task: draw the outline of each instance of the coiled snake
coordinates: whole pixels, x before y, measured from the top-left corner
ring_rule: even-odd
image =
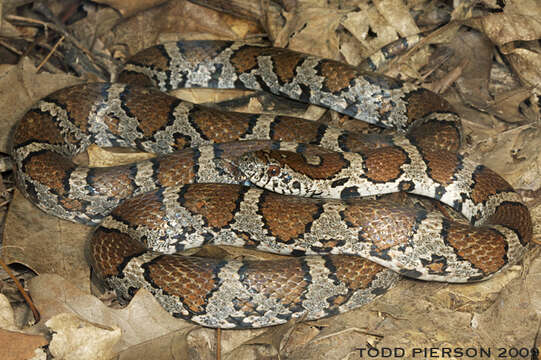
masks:
[[[294,318],[316,319],[358,307],[384,292],[401,274],[420,279],[460,282],[483,280],[522,258],[533,231],[528,210],[508,183],[486,167],[476,165],[456,154],[460,143],[460,120],[447,102],[430,91],[341,63],[283,49],[260,47],[225,41],[183,41],[147,48],[128,61],[117,83],[94,83],[65,88],[41,100],[24,117],[14,131],[12,152],[18,187],[39,208],[58,217],[89,224],[99,224],[89,244],[90,261],[97,274],[127,302],[138,288],[148,288],[170,314],[210,327],[233,328],[259,327],[279,324]],[[161,92],[182,87],[241,88],[266,91],[322,106],[374,124],[399,130],[397,135],[376,137],[364,136],[302,119],[223,112],[184,102]],[[90,168],[76,165],[71,158],[91,145],[131,147],[161,155],[155,158],[128,165],[105,168]],[[229,261],[170,254],[205,244],[225,244],[296,255],[288,259],[262,262],[243,260]],[[464,214],[472,225],[454,222],[435,212],[405,208],[389,202],[357,199],[361,195],[394,192],[405,191],[438,199]],[[269,190],[240,185],[248,180]]]

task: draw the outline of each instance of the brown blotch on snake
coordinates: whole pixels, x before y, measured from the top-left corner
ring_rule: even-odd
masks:
[[[34,153],[25,162],[26,173],[34,180],[45,185],[60,195],[64,194],[66,190],[67,179],[71,173],[76,168],[75,164],[70,161],[63,156],[52,152]]]
[[[422,154],[427,164],[428,169],[427,170],[430,177],[441,185],[448,185],[453,181],[457,170],[461,164],[460,159],[457,154],[449,152],[435,150],[437,151],[427,151]]]
[[[159,170],[156,176],[162,186],[173,186],[179,183],[183,183],[186,184],[194,182],[197,171],[196,153],[194,149],[188,149],[190,148],[171,154],[171,156],[164,156],[159,158],[158,165]]]
[[[262,150],[254,153],[255,157],[268,157],[272,161],[276,162],[282,167],[287,166],[294,170],[302,173],[313,179],[326,179],[335,175],[343,169],[348,166],[348,162],[343,157],[340,153],[325,153],[314,155],[308,155],[285,151]]]
[[[161,93],[154,89],[133,87],[124,95],[125,101],[125,106],[131,115],[139,119],[144,119],[144,121],[139,122],[138,127],[142,132],[145,137],[150,136],[166,126],[170,118],[170,114],[180,102],[177,98],[160,96]]]
[[[158,257],[145,265],[145,270],[148,272],[147,277],[152,280],[153,285],[164,290],[168,295],[181,297],[184,305],[192,312],[196,314],[204,312],[207,301],[207,296],[219,285],[219,279],[217,279],[214,270],[220,267],[221,261],[217,260],[182,256],[164,255]]]
[[[93,188],[93,190],[99,193],[108,194],[112,197],[123,199],[133,196],[136,189],[136,186],[130,176],[130,172],[126,169],[130,166],[116,166],[118,167],[98,168],[91,169],[89,179],[89,183]]]
[[[121,265],[125,262],[126,258],[129,258],[134,255],[144,252],[146,249],[141,243],[135,240],[130,236],[114,230],[110,230],[103,228],[98,228],[93,236],[93,241],[89,243],[90,248],[89,253],[91,254],[92,266],[94,270],[102,277],[117,275],[122,270]]]
[[[201,107],[197,107],[190,112],[190,119],[192,123],[200,132],[204,137],[212,142],[228,142],[238,140],[248,133],[251,128],[251,120],[252,116],[248,114],[218,113],[210,109]]]
[[[458,256],[469,261],[474,266],[482,271],[486,275],[494,273],[503,267],[507,263],[506,253],[507,255],[506,242],[501,234],[494,230],[480,228],[475,230],[476,234],[472,234],[472,229],[467,225],[455,224],[447,229],[447,233],[446,240],[455,250]],[[472,241],[473,236],[483,241]]]
[[[240,195],[241,188],[238,188],[238,192],[231,191],[218,193],[214,190],[219,184],[202,184],[202,186],[197,187],[197,191],[192,191],[191,188],[184,193],[183,204],[187,208],[193,213],[202,215],[209,226],[218,228],[228,225],[233,219],[238,205],[237,200]]]
[[[169,69],[170,58],[166,54],[162,46],[156,46],[145,49],[137,54],[137,57],[132,58],[132,61],[136,62],[140,64],[147,64],[152,63],[153,67],[159,70],[165,71]]]
[[[407,154],[401,149],[397,147],[386,147],[364,152],[364,162],[366,171],[365,176],[372,181],[381,182],[387,182],[392,181],[398,178],[402,172],[401,168],[408,160]]]
[[[412,209],[407,209],[393,208],[390,203],[386,204],[381,202],[373,201],[369,201],[359,204],[351,204],[340,214],[346,222],[356,228],[360,228],[360,241],[365,241],[370,243],[380,251],[401,244],[407,244],[416,230],[417,225],[416,216],[411,215]],[[373,214],[370,216],[365,214]]]
[[[49,101],[65,109],[71,121],[79,128],[83,131],[87,131],[88,127],[88,116],[95,104],[105,100],[100,88],[100,87],[92,86],[95,84],[81,84],[83,85],[73,86],[65,89],[65,91],[57,91],[47,97]],[[79,99],[76,103],[72,99]]]
[[[461,143],[461,138],[460,129],[456,123],[447,123],[440,121],[433,121],[425,122],[418,126],[411,128],[408,133],[408,138],[416,144],[423,153],[427,151],[441,150],[456,154],[459,151]]]
[[[426,89],[421,88],[407,94],[407,98],[408,104],[407,113],[409,121],[413,122],[435,112],[448,113],[453,113],[454,110],[450,104],[442,97]]]
[[[252,69],[258,65],[258,58],[261,56],[267,56],[275,54],[273,51],[269,51],[267,48],[253,47],[240,47],[230,59],[232,65],[235,66],[236,71],[241,73],[246,72]]]
[[[156,192],[148,192],[136,198],[137,200],[128,204],[125,202],[113,210],[111,214],[113,217],[123,222],[136,226],[143,226],[149,229],[157,230],[164,226],[163,221],[167,219],[161,196]],[[148,215],[144,218],[137,215],[144,212]]]
[[[275,298],[283,305],[287,307],[299,307],[303,297],[309,284],[302,270],[303,262],[300,258],[296,259],[283,261],[263,261],[259,262],[253,261],[247,262],[245,266],[241,271],[245,276],[246,283],[252,288],[260,293],[267,298]],[[238,300],[237,308],[252,311],[257,311],[252,302],[242,302]],[[277,276],[276,271],[278,267],[280,270]]]
[[[334,256],[328,258],[334,268],[336,268],[335,275],[338,279],[346,284],[351,289],[363,288],[368,287],[375,278],[376,275],[382,271],[382,266],[369,261],[365,261],[361,262],[357,261],[355,257],[349,256]]]
[[[294,79],[296,75],[295,71],[297,67],[305,57],[305,55],[297,53],[292,54],[286,51],[284,52],[279,52],[272,55],[271,59],[274,65],[274,71],[275,71],[279,81],[283,83],[287,83]]]
[[[502,178],[490,169],[479,165],[473,174],[473,181],[472,188],[473,186],[472,197],[473,201],[477,204],[486,201],[491,196],[503,192],[511,192],[515,190]]]
[[[533,235],[533,229],[531,225],[531,219],[528,208],[523,203],[503,202],[502,204],[498,205],[494,213],[488,221],[490,223],[503,225],[513,230],[518,234],[520,242],[524,246],[526,246]]]
[[[279,141],[295,141],[303,143],[312,143],[318,140],[321,135],[321,129],[325,127],[321,123],[306,121],[302,119],[283,116],[279,116],[271,125],[271,139]]]
[[[266,193],[266,196],[261,200],[260,207],[266,227],[270,233],[281,241],[287,242],[300,238],[307,228],[320,213],[320,202],[316,199],[281,198],[279,194]]]
[[[332,93],[337,93],[343,90],[349,86],[351,81],[358,76],[358,72],[352,67],[348,65],[333,61],[327,60],[320,63],[320,71],[322,76],[324,76],[324,86]]]
[[[57,145],[58,144],[64,144],[64,139],[57,126],[48,114],[39,112],[38,110],[30,110],[25,116],[25,121],[20,122],[18,130],[13,138],[13,142],[19,144],[35,141],[44,142]]]

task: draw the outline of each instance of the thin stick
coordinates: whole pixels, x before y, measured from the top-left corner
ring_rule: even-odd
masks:
[[[14,15],[9,15],[5,17],[10,20],[16,20],[31,23],[42,25],[42,26],[47,27],[52,24],[44,22],[40,20],[31,18]]]
[[[216,360],[221,360],[221,328],[217,328],[216,331]]]
[[[20,56],[23,54],[22,52],[17,49],[6,42],[2,40],[0,40],[0,45],[4,46],[6,48],[16,54]]]
[[[0,260],[0,264],[2,267],[14,282],[19,291],[29,306],[33,314],[36,323],[38,323],[40,319],[40,315],[37,309],[33,303],[31,299],[18,280],[13,274],[9,268],[4,262],[1,258]]]
[[[52,55],[56,50],[61,43],[65,38],[65,37],[63,34],[60,39],[56,42],[52,49],[51,49],[47,55],[37,67],[36,72],[37,73],[45,63],[49,60]]]
[[[66,30],[59,27],[53,23],[43,21],[26,17],[19,16],[15,15],[7,15],[6,19],[19,21],[26,22],[34,24],[38,24],[42,26],[46,29],[48,28],[61,34],[67,39],[71,42],[80,50],[85,53],[94,64],[96,66],[97,66],[94,61],[94,57],[92,53],[87,49],[73,36],[66,31]]]

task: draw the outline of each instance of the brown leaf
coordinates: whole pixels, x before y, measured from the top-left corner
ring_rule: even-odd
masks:
[[[515,281],[519,281],[521,269],[520,267],[515,267],[503,273],[499,274],[489,281],[467,284],[451,284],[440,289],[431,297],[431,302],[438,304],[451,310],[465,312],[475,312],[479,313],[486,310],[494,303],[502,290],[511,283]]]
[[[493,14],[478,18],[470,19],[469,23],[479,28],[497,45],[501,45],[518,40],[535,40],[541,37],[541,21],[539,17],[539,9],[538,9],[529,14]]]
[[[522,82],[522,83],[539,88],[541,85],[541,55],[536,51],[524,48],[517,48],[505,52],[508,59],[512,67]]]
[[[140,289],[125,309],[112,309],[103,304],[100,300],[93,296],[86,294],[58,275],[45,274],[32,279],[29,284],[29,290],[32,297],[40,311],[43,322],[58,314],[66,312],[73,313],[83,320],[111,328],[116,327],[121,328],[122,336],[119,342],[115,347],[115,351],[124,350],[134,345],[150,341],[174,331],[192,329],[194,325],[185,321],[174,318],[162,308],[150,293]]]
[[[184,39],[241,39],[253,34],[259,34],[263,31],[258,23],[244,19],[240,19],[182,0],[170,1],[164,4],[139,13],[120,23],[110,32],[102,36],[102,41],[107,44],[120,44],[127,47],[125,57],[142,49],[160,42]]]
[[[489,106],[488,111],[507,122],[513,123],[516,122],[521,122],[526,120],[519,108],[521,103],[530,97],[532,92],[530,88],[518,88],[518,89],[498,94],[493,101],[489,102]]]
[[[392,26],[375,7],[361,5],[358,11],[348,13],[342,23],[342,24],[359,42],[363,49],[363,55],[367,56],[378,50],[383,46],[397,39],[398,37],[397,29]]]
[[[0,329],[0,358],[4,360],[17,360],[28,359],[34,356],[34,351],[40,347],[48,344],[48,341],[42,335],[32,335]]]
[[[113,347],[119,340],[121,336],[121,330],[117,327],[109,328],[97,325],[79,318],[75,315],[71,313],[63,313],[55,316],[46,322],[46,326],[51,329],[53,334],[49,349],[51,353],[55,358],[59,358],[67,360],[109,360],[114,356]]]
[[[14,312],[6,296],[0,293],[0,328],[6,330],[10,330],[14,331],[18,329],[15,324]]]
[[[395,28],[400,37],[405,37],[419,33],[419,29],[416,24],[408,9],[402,0],[375,0],[374,4],[376,8],[387,21],[391,25]]]
[[[191,0],[192,2],[202,6],[208,7],[217,11],[226,13],[234,16],[253,20],[257,20],[262,18],[264,14],[263,11],[266,6],[269,6],[268,1],[257,1],[235,0]]]
[[[84,245],[93,229],[90,227],[60,219],[44,213],[24,198],[20,192],[15,191],[6,219],[3,236],[3,256],[6,263],[20,263],[27,266],[39,274],[49,272],[55,273],[68,278],[82,290],[89,292],[90,287],[89,280],[89,267],[84,256]]]
[[[451,58],[449,66],[453,66],[458,62],[466,60],[466,64],[462,70],[462,74],[456,81],[457,87],[466,103],[481,109],[485,109],[491,98],[488,92],[488,88],[491,66],[492,62],[493,46],[488,39],[482,33],[472,30],[461,29],[454,38],[450,46],[454,53],[459,55]]]
[[[118,0],[96,0],[97,3],[105,4],[110,6],[118,10],[123,16],[128,17],[132,16],[136,13],[149,9],[167,2],[167,0],[136,0],[132,1]]]
[[[472,320],[472,326],[478,329],[482,338],[491,341],[499,346],[510,348],[515,347],[519,348],[532,346],[539,335],[540,300],[539,296],[538,285],[541,263],[538,251],[530,254],[534,261],[531,262],[528,274],[518,281],[513,281],[500,293],[499,297],[488,310],[479,314],[475,314]]]
[[[336,31],[344,14],[340,11],[326,8],[305,8],[302,12],[282,13],[286,20],[285,26],[274,36],[275,40],[274,45],[280,47],[287,47],[294,50],[305,52],[328,58],[337,58],[339,53],[338,37]]]
[[[525,125],[504,131],[496,132],[492,128],[477,129],[474,140],[476,144],[473,148],[469,150],[469,157],[473,160],[482,163],[496,172],[509,182],[514,188],[535,189],[539,188],[541,185],[540,171],[541,167],[541,154],[538,152],[541,147],[541,130],[530,125]]]

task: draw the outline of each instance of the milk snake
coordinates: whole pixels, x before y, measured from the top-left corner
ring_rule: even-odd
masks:
[[[460,119],[444,99],[425,89],[345,64],[288,50],[221,41],[183,41],[150,47],[130,58],[116,83],[92,83],[61,89],[38,102],[20,121],[13,133],[12,149],[18,187],[37,207],[57,217],[98,226],[87,248],[94,271],[116,292],[122,301],[128,301],[139,287],[147,288],[170,314],[210,327],[241,328],[271,326],[296,318],[315,319],[347,311],[375,299],[402,275],[428,280],[463,282],[483,280],[520,260],[533,234],[529,212],[511,186],[493,171],[460,156]],[[370,136],[353,133],[314,122],[290,117],[230,113],[188,103],[161,92],[183,87],[235,88],[261,90],[329,108],[357,119],[398,130],[395,135]],[[159,154],[156,158],[127,165],[104,168],[90,168],[73,163],[72,158],[92,145],[129,147]],[[408,208],[386,201],[362,200],[359,195],[404,191],[436,198],[464,214],[472,225],[455,222],[436,212]],[[224,244],[295,255],[284,260],[263,261],[215,259],[169,254],[205,244]],[[246,185],[250,182],[284,194],[311,195],[316,197],[288,196]]]

